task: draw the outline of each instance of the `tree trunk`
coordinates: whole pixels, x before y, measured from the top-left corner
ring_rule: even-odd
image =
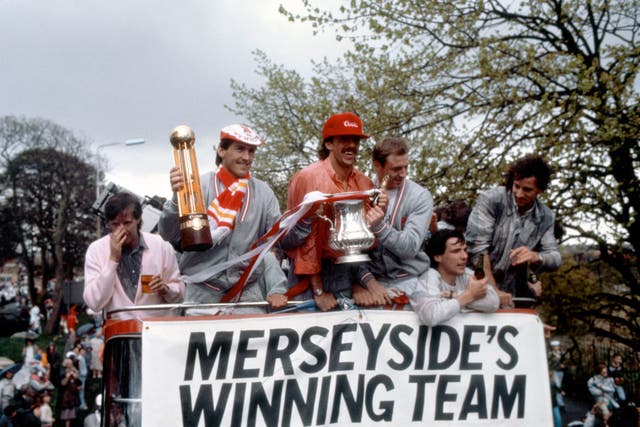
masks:
[[[69,199],[69,193],[65,191],[58,207],[55,228],[53,235],[56,294],[53,313],[47,323],[46,328],[47,333],[51,333],[57,325],[62,301],[62,293],[65,276],[64,271],[64,252],[63,243],[67,225],[66,215]]]

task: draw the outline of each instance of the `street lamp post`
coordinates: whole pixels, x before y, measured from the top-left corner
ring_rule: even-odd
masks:
[[[145,139],[141,138],[135,138],[133,139],[128,139],[122,142],[114,142],[102,144],[97,147],[96,152],[96,176],[95,180],[96,192],[96,200],[98,200],[100,196],[100,172],[101,174],[100,150],[106,147],[115,146],[131,146],[143,144],[145,143]],[[101,236],[101,220],[98,215],[96,230],[98,239]]]

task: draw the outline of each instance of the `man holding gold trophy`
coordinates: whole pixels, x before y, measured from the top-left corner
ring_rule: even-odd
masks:
[[[251,245],[269,230],[280,216],[277,199],[268,184],[249,175],[256,149],[263,143],[257,133],[245,125],[235,124],[222,129],[216,153],[217,170],[201,175],[202,195],[207,212],[213,246],[205,250],[185,251],[179,256],[180,269],[186,284],[185,302],[208,303],[220,302],[224,296],[238,281],[249,264],[249,259],[239,262],[234,261],[251,250]],[[269,253],[244,287],[240,301],[268,301],[273,309],[286,306],[287,298],[284,294],[287,287],[287,279],[273,254]],[[181,234],[177,194],[185,187],[185,176],[178,165],[170,170],[170,184],[175,197],[165,203],[159,223],[159,231],[162,237],[178,247],[181,240]],[[191,314],[212,314],[216,309],[208,311],[192,311]],[[259,309],[244,308],[242,312],[263,312]]]

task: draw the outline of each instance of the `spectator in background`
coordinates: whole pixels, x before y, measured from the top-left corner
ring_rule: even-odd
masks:
[[[471,212],[471,208],[463,199],[454,199],[446,204],[438,210],[437,230],[450,229],[455,230],[459,232],[464,233],[466,229],[469,216]]]
[[[9,406],[16,393],[16,387],[13,381],[14,372],[10,371],[6,371],[3,378],[0,381],[0,410],[3,411]]]
[[[56,349],[55,344],[52,340],[48,345],[46,351],[47,358],[49,365],[49,374],[51,383],[57,388],[60,384],[60,376],[61,362],[61,358]]]
[[[552,408],[554,427],[562,427],[562,419],[560,407],[558,406],[557,397],[562,391],[557,385],[554,380],[554,377],[552,372],[549,373],[550,379],[551,394],[552,404]]]
[[[587,385],[590,393],[595,401],[595,403],[599,408],[606,423],[611,414],[611,410],[616,409],[620,407],[614,397],[615,389],[614,379],[608,376],[608,370],[606,364],[598,364],[595,375],[588,380]]]
[[[102,331],[99,327],[89,341],[89,345],[91,346],[91,355],[90,368],[94,379],[102,378],[103,365],[101,360],[102,348],[104,344],[102,337]]]
[[[78,343],[75,347],[73,351],[75,354],[75,362],[77,363],[78,373],[78,378],[81,382],[78,394],[80,401],[80,410],[87,410],[88,408],[85,401],[85,391],[86,383],[88,375],[88,368],[86,360],[86,350],[82,344]]]
[[[61,404],[62,410],[60,414],[60,419],[64,421],[65,427],[70,427],[77,417],[78,408],[80,404],[79,391],[81,387],[81,383],[78,377],[78,371],[74,364],[72,358],[68,357],[64,359],[62,364],[65,371],[61,383],[61,388],[58,395],[61,400]]]
[[[94,410],[84,418],[84,427],[101,427],[101,417],[102,395],[98,394],[95,398],[95,403]]]
[[[561,349],[559,340],[552,340],[550,343],[550,349],[548,355],[548,363],[549,369],[552,375],[553,381],[557,389],[560,390],[555,398],[561,411],[565,411],[565,405],[562,390],[565,366],[564,364],[565,354]]]
[[[77,309],[75,304],[74,304],[70,307],[66,322],[69,333],[73,333],[75,336],[75,332],[77,327],[78,322],[77,313]]]
[[[40,402],[40,419],[42,427],[52,427],[54,420],[53,413],[50,404],[51,398],[50,394],[45,392],[41,397]]]
[[[612,358],[611,363],[608,369],[609,376],[614,380],[615,386],[615,393],[617,398],[619,402],[624,402],[627,400],[626,393],[623,386],[624,382],[624,374],[623,361],[622,357],[619,353],[615,353]]]
[[[35,304],[29,309],[29,330],[37,334],[41,334],[41,315],[39,305]]]
[[[13,405],[8,405],[8,406],[4,408],[2,412],[2,416],[0,418],[0,427],[13,427],[12,421],[15,417],[17,414],[17,408]]]

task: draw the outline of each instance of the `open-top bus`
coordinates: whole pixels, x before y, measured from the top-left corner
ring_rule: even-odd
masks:
[[[103,426],[366,426],[375,425],[404,426],[552,426],[550,389],[542,322],[532,309],[500,310],[494,314],[464,313],[441,325],[430,327],[420,324],[414,312],[370,309],[326,312],[290,312],[279,314],[249,315],[182,316],[193,305],[148,306],[148,310],[171,309],[172,316],[143,319],[117,320],[113,316],[126,314],[128,308],[110,314],[105,326]]]

